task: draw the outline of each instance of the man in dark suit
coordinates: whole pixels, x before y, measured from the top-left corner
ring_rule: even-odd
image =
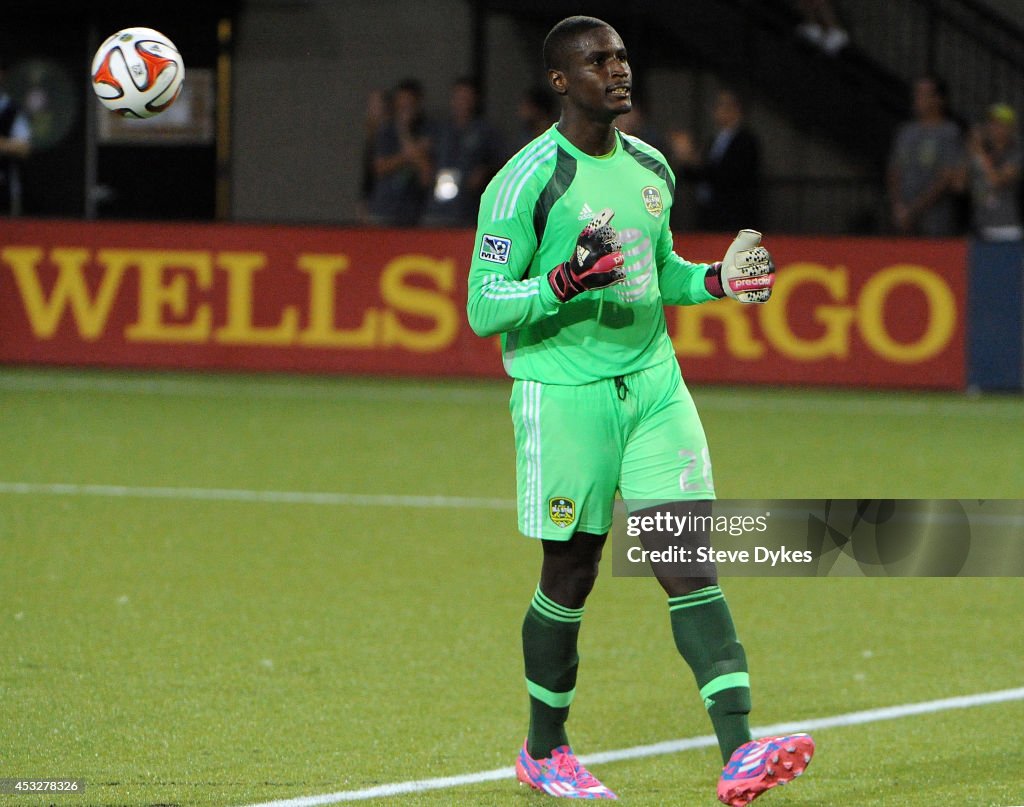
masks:
[[[27,158],[31,151],[31,126],[28,117],[5,89],[4,80],[7,66],[4,55],[0,53],[0,216],[21,214],[21,187],[19,177],[19,164]]]
[[[672,138],[672,156],[675,169],[682,181],[695,184],[696,227],[708,231],[734,231],[760,227],[759,212],[760,143],[757,136],[744,122],[743,102],[733,90],[721,90],[716,97],[713,108],[714,136],[699,156],[688,132],[675,133]]]

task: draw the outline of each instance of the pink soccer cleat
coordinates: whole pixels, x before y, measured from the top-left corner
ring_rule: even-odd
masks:
[[[718,800],[732,807],[743,807],[768,790],[778,785],[786,784],[802,774],[811,760],[815,747],[813,739],[806,732],[789,735],[752,740],[736,749],[723,769],[717,790]]]
[[[607,788],[582,765],[567,744],[553,749],[549,758],[537,759],[530,757],[525,740],[515,766],[518,780],[522,783],[555,797],[578,799],[617,799],[616,794]]]

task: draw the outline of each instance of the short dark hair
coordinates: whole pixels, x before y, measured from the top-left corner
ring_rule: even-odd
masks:
[[[462,86],[467,87],[474,91],[479,96],[481,93],[481,86],[480,82],[476,76],[472,74],[465,74],[456,78],[452,84],[453,87],[457,87]]]
[[[596,28],[604,27],[612,28],[607,22],[594,17],[577,15],[566,18],[557,23],[548,33],[543,43],[543,62],[545,70],[562,69],[566,66],[569,48],[579,35]]]
[[[410,77],[402,80],[395,86],[393,92],[405,91],[409,92],[419,98],[423,98],[423,85],[418,79]]]

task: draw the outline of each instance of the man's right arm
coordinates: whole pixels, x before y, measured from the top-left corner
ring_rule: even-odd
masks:
[[[516,226],[513,220],[504,220],[500,227],[492,223],[486,232],[482,226],[477,234],[469,278],[467,309],[469,324],[476,334],[484,337],[515,330],[548,317],[556,312],[560,304],[545,273],[530,278],[522,279],[528,272],[536,246],[534,234]]]
[[[484,336],[515,330],[554,313],[559,306],[586,292],[603,289],[625,281],[624,259],[620,237],[610,222],[614,215],[613,209],[605,208],[595,215],[580,233],[570,257],[541,275],[523,280],[515,279],[527,275],[536,250],[536,239],[524,216],[513,219],[520,224],[502,224],[501,231],[509,234],[504,236],[482,231],[478,234],[477,249],[470,275],[470,286],[467,308],[471,325],[477,334]],[[520,255],[515,249],[517,243],[530,245]],[[484,262],[509,270],[501,271],[483,266]]]

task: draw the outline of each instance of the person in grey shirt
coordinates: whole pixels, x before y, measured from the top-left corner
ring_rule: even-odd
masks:
[[[369,221],[372,225],[391,227],[411,227],[419,224],[432,175],[430,127],[423,112],[423,91],[421,83],[416,79],[410,78],[399,83],[392,92],[392,107],[390,119],[382,125],[376,136],[372,161],[373,179],[368,206]]]
[[[504,156],[498,132],[480,113],[480,93],[476,78],[464,75],[455,81],[451,90],[448,119],[436,129],[435,144],[433,159],[434,171],[432,187],[421,224],[430,227],[470,227],[476,224],[480,198],[487,184],[501,166]]]
[[[888,185],[893,225],[899,234],[933,237],[953,236],[959,234],[955,199],[963,156],[962,139],[959,126],[947,117],[945,84],[935,76],[925,76],[915,81],[913,102],[915,118],[901,126],[896,136],[889,160]]]
[[[1024,238],[1018,196],[1021,180],[1022,153],[1016,129],[1016,113],[1008,104],[996,103],[989,108],[986,121],[973,129],[968,142],[967,178],[971,202],[973,232],[978,238],[988,241],[1015,241]]]

